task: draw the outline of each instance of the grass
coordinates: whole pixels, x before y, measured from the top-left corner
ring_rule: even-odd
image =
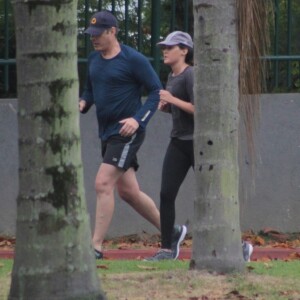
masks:
[[[212,274],[202,271],[188,271],[189,261],[180,261],[146,262],[135,260],[105,260],[103,261],[97,261],[97,268],[102,288],[106,292],[108,300],[121,299],[139,300],[148,299],[170,299],[174,300],[179,299],[189,299],[222,300],[226,299],[261,300],[300,300],[300,261],[298,260],[287,262],[282,261],[260,262],[252,262],[247,264],[247,269],[245,273],[241,274],[222,275]],[[10,276],[13,260],[0,260],[0,300],[5,299],[8,293],[10,281]]]
[[[299,281],[300,279],[300,260],[297,260],[288,262],[277,260],[279,261],[273,261],[265,263],[257,262],[253,262],[249,264],[249,266],[250,272],[261,275],[267,275],[277,277],[294,278],[298,278]]]
[[[135,272],[156,271],[166,271],[175,269],[176,270],[187,270],[189,262],[180,260],[173,261],[155,262],[144,262],[140,260],[104,260],[102,261],[97,261],[97,268],[100,274],[117,274],[121,273],[123,274]]]
[[[11,273],[13,264],[13,260],[11,259],[0,259],[0,279],[10,274]],[[2,300],[1,297],[0,299]]]

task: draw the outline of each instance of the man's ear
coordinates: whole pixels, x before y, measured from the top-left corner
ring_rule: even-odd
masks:
[[[117,28],[116,27],[112,27],[110,28],[111,32],[112,33],[116,35],[117,33]]]

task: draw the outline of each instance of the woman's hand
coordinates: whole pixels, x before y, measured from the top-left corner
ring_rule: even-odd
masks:
[[[160,102],[164,103],[168,103],[173,104],[174,102],[174,98],[173,96],[169,91],[165,90],[160,90],[159,94],[160,96]]]

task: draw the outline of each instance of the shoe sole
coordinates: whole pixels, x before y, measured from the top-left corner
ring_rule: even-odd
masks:
[[[251,256],[253,252],[253,247],[250,243],[249,245],[249,257],[247,261],[248,262],[252,261],[251,260]]]
[[[177,255],[174,258],[175,261],[178,258],[180,249],[179,250],[181,242],[183,241],[185,236],[187,232],[187,227],[184,225],[182,225],[182,231],[179,239],[177,243],[177,246],[176,251]]]

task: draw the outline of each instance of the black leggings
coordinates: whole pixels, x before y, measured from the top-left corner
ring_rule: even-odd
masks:
[[[176,138],[172,138],[168,146],[163,164],[160,198],[160,210],[161,230],[162,248],[167,249],[171,249],[172,237],[172,233],[175,221],[175,201],[180,187],[190,167],[194,167],[193,140],[180,140]]]

